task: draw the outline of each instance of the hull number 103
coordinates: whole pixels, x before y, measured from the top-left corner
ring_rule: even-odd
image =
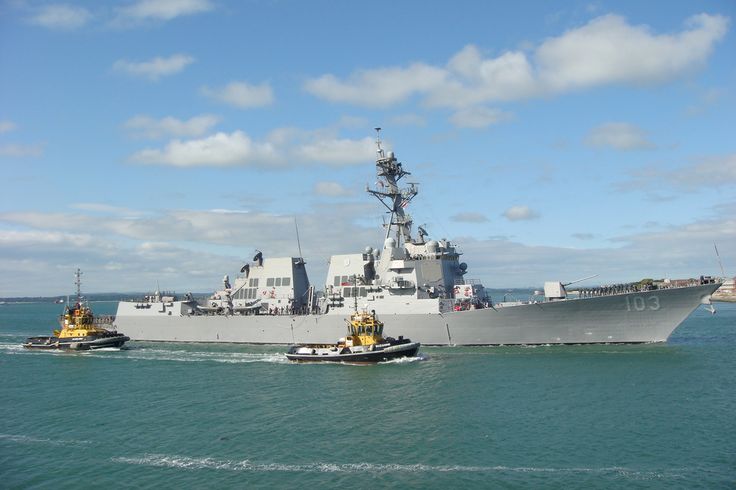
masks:
[[[627,311],[639,311],[650,310],[655,311],[660,309],[660,304],[658,296],[652,295],[647,297],[639,296],[626,296],[626,301]]]

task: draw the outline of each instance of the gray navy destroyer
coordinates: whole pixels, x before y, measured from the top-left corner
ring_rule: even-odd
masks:
[[[412,219],[405,209],[418,193],[417,183],[401,187],[399,181],[409,174],[393,153],[383,149],[379,134],[377,138],[376,185],[365,190],[379,200],[389,215],[383,242],[379,248],[367,247],[362,252],[331,256],[325,288],[318,291],[308,278],[305,260],[301,257],[270,258],[258,252],[233,281],[226,274],[221,288],[205,300],[157,292],[138,301],[121,301],[117,309],[114,325],[135,340],[156,341],[245,343],[269,344],[329,343],[342,334],[346,320],[353,312],[352,305],[356,301],[377,312],[406,336],[425,345],[481,345],[627,343],[664,342],[682,321],[701,304],[710,304],[710,296],[721,284],[706,278],[684,286],[652,289],[636,284],[582,290],[573,295],[562,282],[545,282],[544,295],[528,301],[494,303],[479,280],[465,279],[468,269],[456,245],[446,239],[432,240],[422,226],[412,235]]]

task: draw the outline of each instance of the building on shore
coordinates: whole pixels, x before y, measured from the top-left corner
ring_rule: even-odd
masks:
[[[712,294],[712,301],[736,302],[736,277],[731,277],[724,280],[723,284],[717,291]]]

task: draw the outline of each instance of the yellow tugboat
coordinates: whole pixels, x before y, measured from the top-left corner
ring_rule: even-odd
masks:
[[[85,304],[81,295],[81,272],[78,268],[75,274],[77,290],[76,303],[72,306],[67,305],[63,314],[60,319],[61,330],[53,330],[53,336],[29,337],[22,346],[30,349],[47,349],[89,350],[110,347],[120,347],[131,338],[115,331],[108,330],[97,324],[90,308]]]
[[[291,346],[286,354],[288,360],[303,362],[335,362],[358,363],[373,363],[405,357],[412,357],[416,355],[420,346],[419,342],[413,342],[400,336],[396,339],[389,337],[383,337],[384,324],[376,318],[375,311],[365,311],[353,313],[348,321],[348,335],[338,340],[337,344],[301,344]]]

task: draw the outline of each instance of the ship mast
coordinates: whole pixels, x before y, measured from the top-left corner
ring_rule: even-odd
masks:
[[[75,280],[76,290],[77,300],[77,304],[80,305],[82,304],[81,285],[81,277],[82,273],[80,269],[78,268],[75,273]]]
[[[402,242],[407,243],[412,241],[411,233],[412,217],[405,212],[405,208],[418,193],[418,189],[416,183],[409,183],[409,187],[399,188],[398,181],[403,177],[411,173],[404,170],[401,163],[397,160],[393,152],[386,153],[382,147],[380,137],[380,128],[375,128],[376,134],[377,158],[376,157],[377,186],[375,190],[369,188],[365,189],[377,198],[388,210],[390,217],[388,224],[384,224],[386,231],[386,238],[390,237],[392,229],[396,227],[396,237],[397,247],[401,246]]]

